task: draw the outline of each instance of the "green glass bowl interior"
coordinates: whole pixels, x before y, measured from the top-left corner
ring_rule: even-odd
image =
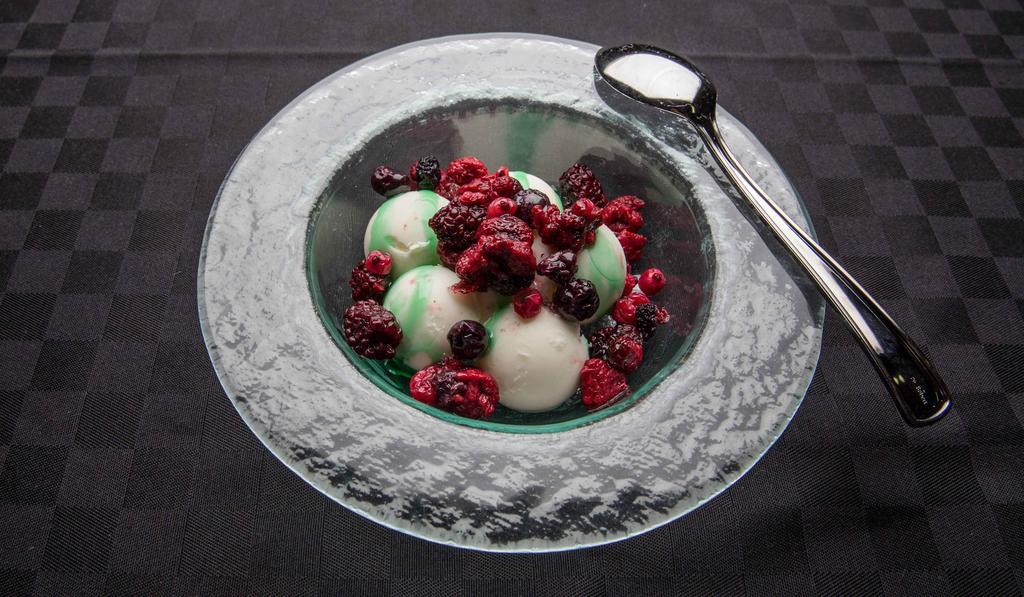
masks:
[[[683,365],[705,322],[712,294],[714,273],[713,245],[699,205],[692,201],[691,185],[673,169],[669,160],[633,131],[617,128],[607,122],[563,106],[514,100],[497,103],[470,100],[432,110],[386,128],[340,164],[312,213],[307,235],[307,275],[315,307],[328,333],[353,365],[369,380],[385,392],[410,406],[449,422],[488,430],[518,433],[543,433],[563,431],[587,424],[626,410],[679,366]],[[634,394],[610,408],[588,413],[577,395],[555,410],[542,413],[521,413],[499,406],[488,420],[467,419],[418,402],[408,394],[408,372],[392,363],[369,360],[356,355],[342,338],[341,315],[351,302],[348,280],[351,269],[363,256],[364,227],[382,199],[371,190],[368,176],[380,163],[403,169],[423,155],[434,155],[444,164],[458,156],[475,155],[493,169],[502,165],[534,174],[555,185],[562,171],[577,160],[590,166],[599,177],[609,197],[633,193],[646,200],[644,234],[649,238],[642,261],[633,268],[636,273],[654,265],[665,272],[669,281],[656,300],[670,311],[673,319],[646,345],[643,365],[628,378]]]

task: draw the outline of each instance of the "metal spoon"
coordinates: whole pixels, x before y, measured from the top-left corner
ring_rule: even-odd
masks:
[[[660,48],[636,44],[601,49],[596,55],[596,71],[612,88],[634,100],[681,116],[691,123],[726,176],[788,251],[807,272],[854,333],[880,374],[905,421],[912,426],[928,425],[940,419],[949,409],[949,392],[933,366],[916,345],[866,291],[821,247],[786,215],[777,204],[762,191],[740,164],[721,137],[716,122],[717,92],[711,81],[688,60]]]

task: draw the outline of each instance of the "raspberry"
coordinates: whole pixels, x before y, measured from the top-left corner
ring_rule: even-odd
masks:
[[[632,263],[640,259],[642,256],[643,249],[646,244],[647,240],[645,236],[626,230],[615,233],[623,249],[627,261]]]
[[[613,368],[606,362],[597,358],[591,358],[585,362],[580,372],[582,397],[582,402],[587,409],[594,409],[616,400],[629,393],[630,389],[623,373]]]
[[[439,244],[439,254],[441,245],[444,245],[444,251],[448,253],[458,252],[470,246],[475,242],[477,229],[483,221],[485,216],[485,210],[480,207],[465,205],[453,202],[440,209],[428,222],[429,226],[433,229],[438,238]]]
[[[448,200],[450,203],[456,201],[458,195],[457,194],[458,190],[461,185],[450,181],[446,181],[443,177],[442,180],[434,190],[434,192]]]
[[[480,323],[472,320],[461,320],[452,325],[448,332],[447,337],[453,355],[459,359],[468,360],[473,359],[483,353],[487,346],[489,338],[486,328]]]
[[[604,206],[607,202],[600,183],[590,168],[580,163],[575,163],[566,170],[559,178],[559,191],[567,208],[579,199],[584,198],[589,199],[600,207]]]
[[[480,178],[472,181],[459,187],[456,193],[459,202],[468,205],[475,205],[485,207],[489,205],[497,196],[491,186],[490,180],[486,178]]]
[[[482,419],[493,413],[499,402],[499,389],[493,377],[478,368],[467,367],[456,370],[442,368],[434,378],[434,387],[438,407],[467,418]]]
[[[576,278],[563,286],[559,287],[554,294],[553,299],[554,306],[564,317],[583,321],[593,316],[597,311],[599,304],[599,296],[593,283],[585,279]]]
[[[526,189],[514,194],[513,199],[517,206],[516,216],[529,224],[533,225],[533,218],[532,211],[533,207],[545,207],[551,205],[550,198],[544,193],[540,191],[532,189]]]
[[[534,223],[542,240],[547,244],[557,248],[578,251],[584,246],[584,235],[587,230],[587,221],[583,218],[570,212],[560,212],[553,204],[545,207],[534,207],[532,211]]]
[[[556,252],[539,262],[537,269],[539,275],[547,277],[560,285],[567,284],[573,277],[577,268],[576,257],[576,253],[566,250]]]
[[[538,315],[543,304],[543,297],[537,289],[533,288],[527,288],[515,293],[513,300],[513,308],[517,315],[525,319],[530,319]]]
[[[403,176],[386,165],[381,165],[374,170],[371,176],[371,186],[376,193],[387,197],[404,191],[411,190]]]
[[[632,373],[641,365],[643,358],[643,347],[642,340],[630,334],[617,334],[609,345],[605,359],[611,366],[626,374]]]
[[[533,239],[533,232],[529,226],[519,218],[510,214],[506,214],[499,217],[484,220],[476,232],[476,238],[481,238],[490,236],[523,242],[532,245]]]
[[[463,185],[468,183],[475,179],[486,176],[488,172],[484,163],[475,157],[467,156],[452,161],[448,166],[443,175],[443,180],[447,182],[452,182],[458,185]]]
[[[636,305],[628,299],[620,299],[614,303],[612,310],[612,318],[617,322],[631,325],[635,322],[636,310]]]
[[[384,252],[377,250],[373,250],[366,258],[363,262],[364,267],[372,274],[380,276],[386,276],[390,274],[392,263],[392,259],[390,255]]]
[[[441,168],[437,159],[432,156],[420,157],[420,159],[410,167],[409,176],[410,181],[420,189],[434,190],[440,182],[441,176]]]
[[[389,359],[395,356],[396,348],[402,340],[403,334],[400,326],[392,313],[377,303],[370,300],[360,300],[346,309],[343,318],[343,332],[346,341],[358,355],[372,359]]]
[[[589,350],[591,357],[602,358],[606,358],[611,350],[612,345],[620,336],[637,342],[641,342],[643,338],[639,331],[633,325],[623,324],[615,326],[609,326],[601,328],[593,332],[589,339],[590,348]]]
[[[434,380],[437,375],[445,366],[447,363],[433,364],[415,373],[410,380],[410,395],[416,400],[435,407],[437,402],[436,389],[434,386]],[[457,363],[457,361],[452,360],[452,362]]]
[[[638,232],[644,223],[644,219],[638,210],[631,207],[631,203],[623,200],[630,196],[616,198],[610,202],[602,209],[601,216],[603,223],[609,227],[613,232],[617,233],[627,230],[631,232]],[[635,198],[638,201],[642,204],[642,200]]]
[[[624,286],[622,294],[624,296],[628,296],[632,292],[638,281],[637,277],[629,274],[627,274],[625,278]]]
[[[365,261],[353,268],[349,282],[352,297],[354,301],[370,300],[379,302],[390,285],[390,280],[385,276],[378,275],[371,272],[367,267]]]
[[[637,306],[635,317],[635,326],[641,333],[645,341],[652,338],[658,326],[662,325],[668,321],[669,317],[667,311],[660,309],[654,304],[649,302]]]
[[[639,284],[640,288],[646,295],[651,296],[655,295],[664,288],[666,281],[665,274],[660,270],[655,268],[651,268],[644,271],[639,278]]]
[[[490,183],[492,191],[499,197],[510,198],[514,197],[517,193],[523,190],[521,184],[514,178],[507,175],[507,168],[502,168],[493,178]]]
[[[496,218],[500,216],[508,214],[512,215],[516,215],[517,211],[517,206],[514,200],[500,196],[499,198],[491,202],[486,211],[486,218]]]
[[[457,290],[464,292],[492,289],[503,295],[513,295],[517,290],[529,286],[533,280],[536,263],[530,243],[489,235],[482,238],[460,256],[456,265],[456,272],[462,279]]]

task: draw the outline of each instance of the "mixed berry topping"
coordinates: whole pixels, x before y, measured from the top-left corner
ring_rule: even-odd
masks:
[[[345,311],[343,319],[343,331],[346,342],[361,356],[372,359],[389,359],[395,356],[396,350],[403,336],[402,330],[393,314],[376,302],[369,300],[361,300],[356,302]]]
[[[461,320],[452,325],[447,335],[452,354],[458,359],[469,360],[474,359],[484,352],[488,343],[488,332],[482,323],[472,320]]]
[[[592,410],[618,400],[631,392],[627,378],[643,365],[644,343],[653,339],[658,328],[674,320],[674,333],[688,333],[703,293],[699,283],[668,276],[655,267],[633,276],[629,270],[642,258],[647,239],[643,234],[645,201],[634,195],[620,195],[610,200],[592,168],[580,163],[572,164],[559,178],[557,188],[566,209],[559,209],[548,195],[536,189],[527,189],[503,166],[491,172],[481,160],[467,155],[444,166],[430,155],[413,162],[404,175],[384,164],[374,169],[370,182],[374,191],[387,197],[415,189],[432,190],[449,201],[429,219],[439,261],[459,276],[452,290],[461,293],[492,291],[509,297],[517,317],[531,320],[547,307],[570,321],[584,322],[597,315],[602,299],[594,282],[578,277],[578,254],[595,243],[600,226],[604,226],[617,237],[627,261],[623,290],[599,328],[589,331],[589,358],[580,371],[580,396],[584,407]],[[491,338],[482,322],[466,318],[453,324],[447,333],[449,356],[416,372],[409,381],[409,393],[418,401],[469,418],[484,418],[492,414],[499,403],[499,388],[493,376],[466,363],[485,355]],[[349,282],[354,303],[343,313],[344,337],[358,355],[374,359],[393,359],[404,334],[395,316],[380,304],[392,281],[392,256],[384,252],[373,251],[353,269]],[[672,320],[667,311],[650,300],[668,285],[675,301],[681,297],[681,316]],[[538,262],[533,250],[537,238],[552,252]]]

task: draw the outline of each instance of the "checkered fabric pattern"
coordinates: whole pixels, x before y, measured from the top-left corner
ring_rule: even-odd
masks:
[[[716,1],[565,4],[533,1],[436,3],[239,0],[0,0],[0,595],[306,594],[620,595],[799,594],[1015,595],[1024,591],[1024,12],[1016,0],[834,0],[825,3]],[[829,316],[819,369],[801,411],[776,447],[735,487],[689,516],[645,535],[607,547],[554,555],[488,555],[434,545],[387,530],[327,500],[278,463],[241,422],[217,383],[200,338],[195,301],[197,261],[204,225],[219,183],[244,144],[275,112],[311,83],[363,56],[415,38],[488,30],[523,30],[580,38],[604,45],[643,40],[688,54],[716,80],[723,104],[754,129],[782,164],[807,202],[821,240],[929,351],[955,394],[955,410],[934,428],[906,429],[867,361],[839,320]]]

